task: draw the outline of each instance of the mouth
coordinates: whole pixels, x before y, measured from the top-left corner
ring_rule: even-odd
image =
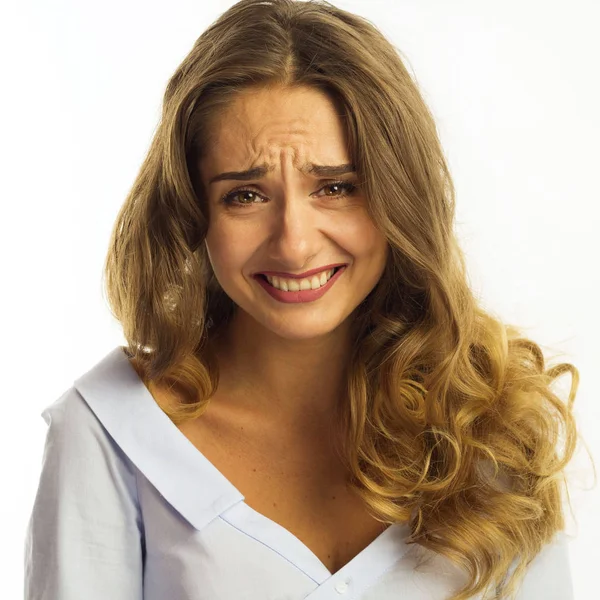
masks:
[[[346,267],[348,265],[343,264],[333,268],[333,272],[331,276],[333,277],[339,270]],[[253,276],[255,277],[259,277],[268,283],[268,281],[267,276],[261,273],[257,273]],[[313,276],[308,276],[307,279],[309,279]]]
[[[336,267],[332,267],[330,271],[323,271],[318,279],[316,273],[312,276],[319,280],[311,279],[309,288],[306,286],[306,282],[309,278],[304,279],[301,285],[298,283],[302,280],[289,280],[287,282],[281,278],[277,284],[273,279],[269,283],[269,278],[264,274],[258,273],[253,276],[260,286],[273,298],[277,301],[286,304],[294,304],[317,301],[329,291],[343,274],[348,265],[343,264]],[[317,284],[317,288],[312,286]]]

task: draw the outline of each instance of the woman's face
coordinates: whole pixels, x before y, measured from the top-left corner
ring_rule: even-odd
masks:
[[[226,293],[242,311],[279,336],[290,339],[314,338],[330,333],[343,323],[380,280],[387,258],[387,241],[371,221],[366,208],[368,200],[356,184],[343,126],[329,97],[316,89],[275,87],[246,90],[211,123],[211,152],[198,164],[209,207],[209,226],[205,243],[216,278]],[[343,266],[321,292],[301,290],[319,285],[329,276],[330,266]],[[308,170],[310,164],[320,166],[350,165],[339,174]],[[288,273],[279,277],[279,290],[275,290],[261,274],[266,272]],[[317,279],[295,280],[301,291],[294,291],[293,276],[315,270]],[[264,171],[235,176],[230,174],[264,167]]]

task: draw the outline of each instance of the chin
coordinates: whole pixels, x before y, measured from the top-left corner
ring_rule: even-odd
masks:
[[[291,323],[293,317],[283,322],[274,323],[269,321],[263,322],[260,321],[263,327],[279,337],[284,339],[300,341],[314,339],[329,335],[339,327],[340,323],[338,319],[325,320],[319,319],[314,321],[308,318],[300,318],[295,322]]]

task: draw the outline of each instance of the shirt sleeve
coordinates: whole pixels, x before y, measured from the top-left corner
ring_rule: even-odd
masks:
[[[26,533],[24,558],[25,600],[143,600],[143,568],[145,551],[142,519],[137,494],[135,468],[108,434],[75,387],[71,388],[41,413],[48,426],[45,442],[40,479]]]

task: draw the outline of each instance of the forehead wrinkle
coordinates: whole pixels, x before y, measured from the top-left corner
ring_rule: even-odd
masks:
[[[243,109],[239,115],[237,121],[250,133],[254,130],[254,137],[267,136],[294,135],[305,135],[314,129],[314,120],[303,114],[273,114],[273,107],[267,104],[257,109],[257,107],[244,104]],[[311,122],[313,126],[311,129]]]
[[[286,170],[286,157],[291,156],[291,161],[298,171],[307,174],[311,163],[320,164],[335,164],[349,161],[340,161],[338,156],[337,129],[336,124],[330,122],[329,115],[322,113],[319,106],[316,111],[305,112],[309,108],[302,102],[299,108],[300,114],[282,114],[276,110],[271,114],[271,105],[267,98],[260,95],[241,99],[232,106],[230,111],[221,114],[218,124],[220,143],[214,145],[222,148],[221,157],[228,156],[226,168],[237,163],[239,169],[259,166],[265,168],[271,173],[279,168]],[[292,102],[293,107],[298,103]]]
[[[298,171],[305,173],[310,162],[309,157],[310,154],[307,148],[307,144],[295,142],[282,144],[270,141],[264,148],[258,148],[255,146],[252,148],[254,157],[252,164],[260,163],[267,168],[270,173],[276,170],[278,165],[283,174],[289,169],[287,165],[291,162],[290,168],[293,167]]]
[[[301,171],[302,167],[298,165],[298,161],[299,149],[293,147],[291,148],[281,149],[280,154],[280,168],[284,179],[286,179],[289,175],[288,171],[292,171],[292,169],[299,170]],[[286,159],[291,156],[291,165]]]
[[[310,133],[308,129],[301,129],[274,131],[267,131],[271,124],[267,124],[251,138],[251,147],[257,156],[264,148],[264,152],[272,154],[277,153],[289,146],[296,154],[299,147],[310,145]]]

